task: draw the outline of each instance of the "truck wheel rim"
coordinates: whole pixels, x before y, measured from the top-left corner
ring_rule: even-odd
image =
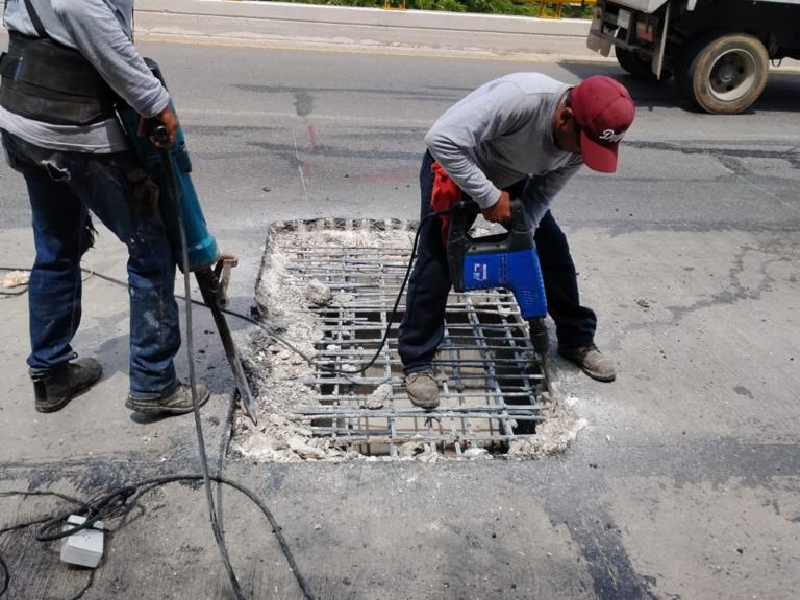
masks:
[[[748,94],[754,86],[756,78],[757,64],[755,57],[748,51],[741,49],[734,49],[721,54],[714,62],[711,67],[708,79],[709,87],[712,94],[717,100],[728,102],[737,100]]]

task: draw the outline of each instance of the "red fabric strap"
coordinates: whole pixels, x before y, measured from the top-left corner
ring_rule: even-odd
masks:
[[[442,166],[438,162],[434,162],[431,169],[434,174],[433,190],[432,191],[430,205],[433,211],[447,210],[461,199],[462,192],[449,176]],[[450,221],[449,215],[441,215],[443,241],[446,245]]]

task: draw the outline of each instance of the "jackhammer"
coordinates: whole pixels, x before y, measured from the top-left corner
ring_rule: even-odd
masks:
[[[542,270],[533,239],[533,230],[521,200],[512,200],[510,204],[512,218],[505,233],[474,238],[469,233],[481,209],[475,202],[462,200],[451,206],[447,244],[448,260],[454,288],[459,293],[500,288],[506,288],[514,295],[520,308],[522,318],[528,322],[531,343],[535,354],[534,363],[541,371],[547,391],[552,393],[552,380],[548,354],[549,348],[549,338],[545,320],[547,308]]]
[[[229,303],[227,291],[231,270],[239,264],[237,258],[219,252],[216,240],[209,232],[191,176],[192,164],[181,127],[177,130],[175,143],[167,149],[160,149],[151,143],[151,137],[164,147],[169,146],[170,134],[166,126],[157,124],[144,138],[138,134],[142,117],[128,106],[118,106],[118,113],[128,139],[141,165],[159,188],[159,210],[166,227],[180,270],[185,273],[187,269],[195,275],[203,301],[212,313],[245,410],[255,425],[257,418],[255,404],[243,368],[241,358],[232,338],[224,313]],[[153,74],[167,87],[158,65],[150,59],[145,59]]]

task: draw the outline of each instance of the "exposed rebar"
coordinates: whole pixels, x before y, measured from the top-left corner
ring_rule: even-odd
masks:
[[[314,435],[328,437],[337,444],[369,454],[399,455],[399,445],[410,441],[419,442],[438,452],[460,455],[468,448],[504,449],[515,439],[529,439],[534,424],[543,421],[545,406],[536,399],[544,386],[543,376],[527,368],[533,352],[528,332],[513,295],[503,289],[469,294],[451,294],[446,314],[445,336],[432,366],[442,391],[440,408],[426,412],[413,406],[404,392],[402,367],[397,351],[397,326],[393,326],[381,355],[365,374],[354,373],[369,362],[380,343],[406,269],[410,247],[403,235],[368,248],[327,242],[316,244],[314,238],[280,234],[275,249],[288,258],[287,275],[301,284],[316,279],[326,284],[334,294],[347,295],[324,306],[294,306],[291,311],[316,313],[323,328],[323,338],[317,345],[316,372],[302,381],[316,389],[319,405],[295,409],[293,418],[304,423]],[[340,230],[375,227],[375,223],[328,219],[319,226]],[[370,396],[380,384],[392,385],[380,408],[366,408]],[[383,230],[403,227],[401,222],[380,225]],[[348,364],[354,371],[352,376],[345,371]]]

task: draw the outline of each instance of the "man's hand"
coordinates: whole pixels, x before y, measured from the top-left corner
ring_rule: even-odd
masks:
[[[493,223],[497,223],[505,225],[511,222],[510,197],[507,192],[502,192],[497,203],[490,207],[482,210],[482,214],[486,220]]]
[[[170,136],[169,145],[165,146],[152,137],[150,139],[151,143],[155,146],[162,149],[171,147],[175,143],[177,130],[179,126],[179,119],[168,103],[167,107],[152,119],[141,119],[138,134],[141,138],[147,136],[154,124],[163,124],[168,128]]]

